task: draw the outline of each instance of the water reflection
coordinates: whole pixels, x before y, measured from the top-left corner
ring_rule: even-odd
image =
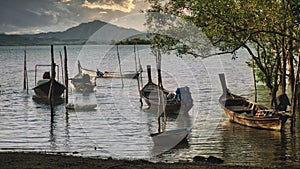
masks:
[[[57,149],[56,142],[56,136],[55,132],[56,126],[56,121],[55,123],[53,115],[51,115],[50,126],[50,133],[49,137],[50,147],[51,151],[55,151]]]
[[[272,131],[256,129],[229,122],[227,119],[222,126],[223,129],[222,134],[223,142],[222,140],[223,153],[223,157],[227,163],[233,164],[244,165],[242,164],[250,165],[254,165],[258,163],[265,167],[286,166],[289,162],[294,162],[296,161],[289,158],[291,157],[295,157],[295,153],[289,149],[296,150],[296,147],[291,144],[287,144],[289,139],[295,140],[295,137],[290,135],[285,132]]]
[[[59,111],[59,110],[61,110],[56,108],[53,113],[53,114],[48,110],[47,114],[50,115],[50,121],[49,134],[49,138],[48,142],[50,143],[50,150],[54,152],[68,152],[70,149],[70,143],[71,139],[70,136],[70,129],[69,114],[68,110],[64,111],[63,110],[64,114],[58,114],[63,112]],[[62,150],[61,145],[65,146],[64,147]]]
[[[65,115],[65,139],[64,146],[66,146],[69,150],[70,138],[70,130],[69,132],[70,128],[69,119],[69,114],[68,110],[66,110]]]

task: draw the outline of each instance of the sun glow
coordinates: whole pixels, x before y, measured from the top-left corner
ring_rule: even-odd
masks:
[[[84,7],[92,9],[100,9],[116,11],[118,10],[119,11],[127,13],[131,12],[135,7],[133,0],[126,0],[119,4],[113,1],[108,1],[110,2],[105,4],[102,2],[90,2],[87,0],[85,0],[83,4],[82,3],[82,7]]]

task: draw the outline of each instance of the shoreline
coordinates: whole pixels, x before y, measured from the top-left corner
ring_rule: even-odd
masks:
[[[83,168],[96,169],[106,168],[127,169],[162,169],[160,168],[169,169],[218,169],[216,168],[225,169],[230,169],[245,168],[252,169],[263,168],[265,167],[253,166],[248,166],[220,164],[213,164],[205,162],[188,162],[166,163],[161,162],[155,163],[144,160],[133,160],[111,159],[113,158],[103,159],[66,155],[56,154],[46,154],[35,152],[0,152],[0,165],[2,169],[33,168],[37,169],[52,168],[66,168],[79,169]],[[288,165],[283,168],[300,168],[300,166]],[[277,166],[281,168],[283,166]],[[276,167],[270,167],[273,168],[278,168]]]

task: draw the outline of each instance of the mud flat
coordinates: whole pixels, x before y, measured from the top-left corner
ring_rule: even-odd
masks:
[[[47,154],[31,152],[27,153],[19,152],[0,152],[0,168],[5,169],[31,168],[38,169],[56,169],[60,168],[75,169],[89,168],[90,169],[215,169],[219,168],[224,169],[229,169],[246,168],[253,169],[262,167],[248,166],[236,166],[220,164],[213,164],[205,162],[190,162],[168,163],[154,163],[143,160],[119,160],[110,158],[106,159],[101,159],[89,158],[73,156],[59,155]],[[299,166],[285,166],[291,168],[299,168]]]

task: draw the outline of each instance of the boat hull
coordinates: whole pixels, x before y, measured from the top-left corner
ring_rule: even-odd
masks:
[[[261,105],[255,102],[249,100],[240,96],[239,96],[229,93],[226,94],[221,96],[219,100],[220,105],[224,111],[225,115],[229,118],[231,122],[234,122],[242,125],[251,127],[256,128],[272,130],[276,130],[278,131],[282,130],[288,117],[287,115],[280,114]],[[260,116],[257,115],[257,113],[264,113],[264,115]],[[245,103],[243,105],[239,104],[241,103]],[[269,114],[270,115],[265,115],[265,114]]]
[[[70,83],[72,91],[77,92],[85,93],[89,93],[94,92],[94,91],[96,84],[95,82],[92,82],[89,76],[85,74],[84,76],[78,75],[77,75],[72,79],[71,79]]]
[[[101,77],[97,76],[97,78],[129,78],[136,79],[139,75],[139,73],[133,72],[123,72],[122,75],[120,73],[114,72],[105,72],[103,76]]]
[[[145,85],[141,91],[141,95],[145,102],[149,107],[153,107],[158,108],[158,87],[157,85],[151,82]],[[179,114],[179,111],[181,107],[181,102],[177,100],[166,99],[165,108],[166,113]],[[171,93],[167,90],[163,89],[164,97],[167,98],[168,93]]]
[[[180,143],[187,142],[190,131],[191,133],[191,128],[183,128],[179,129],[171,130],[160,133],[156,133],[151,135],[154,145],[152,149],[152,152],[156,154],[159,154],[169,150],[180,144]]]
[[[110,72],[104,71],[102,76],[99,76],[96,71],[86,69],[82,67],[81,66],[80,62],[78,62],[78,68],[79,72],[83,75],[83,74],[87,74],[92,78],[138,78],[139,74],[140,74],[139,72],[129,71],[122,72],[122,74],[117,72]]]
[[[41,99],[48,99],[49,92],[50,88],[51,80],[49,80],[40,84],[35,87],[34,88],[35,95],[34,98]],[[65,86],[55,80],[54,79],[53,88],[53,100],[60,99],[65,89]]]

